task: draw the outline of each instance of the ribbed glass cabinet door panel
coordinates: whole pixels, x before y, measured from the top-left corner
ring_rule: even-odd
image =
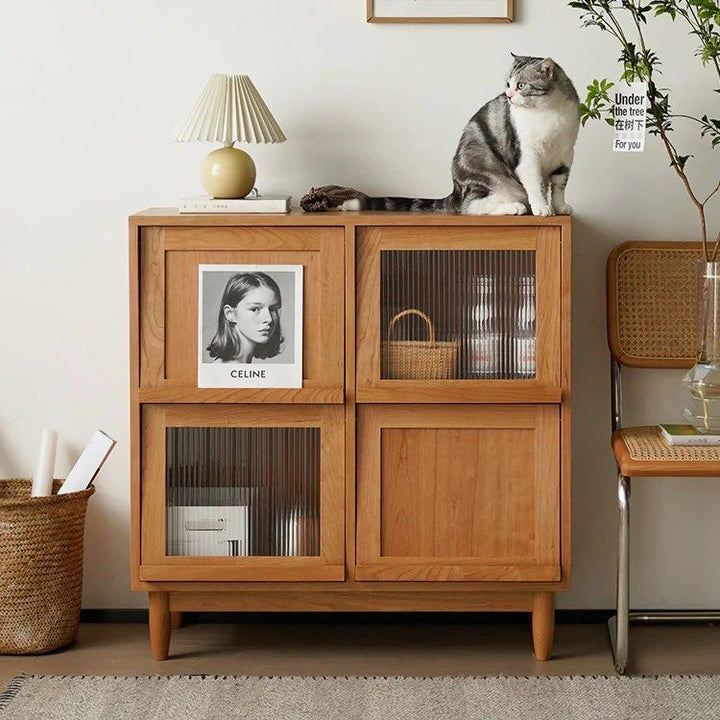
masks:
[[[532,379],[536,377],[536,254],[534,250],[381,250],[380,285],[381,379],[401,380]]]
[[[167,556],[318,556],[320,552],[320,428],[306,427],[166,427],[166,484]]]

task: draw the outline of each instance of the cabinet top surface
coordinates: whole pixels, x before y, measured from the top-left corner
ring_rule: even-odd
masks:
[[[178,208],[150,208],[129,216],[131,226],[175,225],[182,226],[290,225],[301,226],[337,226],[341,227],[393,225],[400,226],[424,225],[449,226],[457,225],[470,226],[520,226],[570,227],[570,216],[539,217],[531,216],[481,216],[439,213],[409,212],[341,212],[307,213],[297,208],[286,214],[205,214],[179,213]]]

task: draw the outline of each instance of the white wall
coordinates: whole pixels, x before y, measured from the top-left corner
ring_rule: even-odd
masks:
[[[102,426],[120,443],[102,473],[88,516],[85,608],[144,606],[145,596],[129,592],[127,215],[148,206],[174,205],[180,196],[200,193],[199,166],[209,147],[172,145],[170,134],[212,72],[249,72],[287,134],[287,144],[253,150],[262,191],[300,195],[313,184],[354,184],[369,192],[440,196],[449,190],[449,162],[464,123],[482,103],[500,91],[510,52],[554,56],[581,88],[594,77],[615,74],[618,51],[604,34],[579,28],[578,15],[561,0],[519,0],[519,21],[510,26],[385,26],[365,24],[363,0],[214,0],[126,0],[122,3],[40,0],[6,5],[0,30],[0,65],[3,69],[0,104],[2,221],[0,279],[3,337],[0,365],[0,477],[30,475],[42,427],[51,426],[61,432],[58,471],[63,476],[94,429]],[[572,592],[559,600],[565,608],[607,608],[613,604],[615,541],[615,471],[609,447],[608,359],[604,326],[604,263],[609,248],[626,238],[695,239],[697,221],[655,139],[644,155],[612,155],[608,128],[597,123],[582,132],[568,195],[576,210],[574,268],[574,579]],[[655,607],[720,607],[720,522],[720,488],[698,481],[636,483],[632,586],[638,603]],[[678,100],[691,111],[709,110],[709,76],[692,57],[691,42],[665,22],[652,27],[660,49],[677,56],[665,69],[666,82],[678,88]],[[630,372],[629,419],[679,420],[684,400],[677,372],[661,372],[646,381]],[[712,172],[706,157],[699,176],[709,188]]]

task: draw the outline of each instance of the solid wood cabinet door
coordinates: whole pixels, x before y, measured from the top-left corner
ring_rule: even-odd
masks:
[[[357,556],[356,579],[402,581],[560,581],[560,529],[559,408],[552,405],[459,406],[455,405],[367,405],[358,407],[357,530]]]
[[[143,227],[140,238],[139,271],[139,351],[140,402],[260,402],[339,403],[344,402],[344,234],[341,227],[178,227]],[[198,343],[199,265],[291,265],[303,267],[303,303],[302,388],[198,388]]]
[[[561,403],[561,227],[517,226],[474,227],[374,227],[358,229],[357,254],[357,402],[414,403],[418,402]]]
[[[140,579],[147,581],[257,581],[344,580],[344,407],[335,405],[218,405],[149,404],[142,407],[141,526],[141,554]]]

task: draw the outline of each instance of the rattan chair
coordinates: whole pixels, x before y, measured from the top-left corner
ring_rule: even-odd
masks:
[[[629,622],[634,621],[675,621],[682,620],[715,621],[720,619],[720,613],[665,612],[630,612],[629,585],[629,538],[631,477],[720,477],[720,447],[682,447],[669,445],[662,439],[656,426],[623,428],[621,366],[641,368],[689,368],[695,363],[697,283],[696,263],[702,256],[700,243],[658,242],[627,242],[612,249],[607,264],[607,316],[608,338],[612,359],[612,446],[618,466],[618,509],[617,615],[608,621],[617,673],[624,673],[628,664],[629,641]]]

